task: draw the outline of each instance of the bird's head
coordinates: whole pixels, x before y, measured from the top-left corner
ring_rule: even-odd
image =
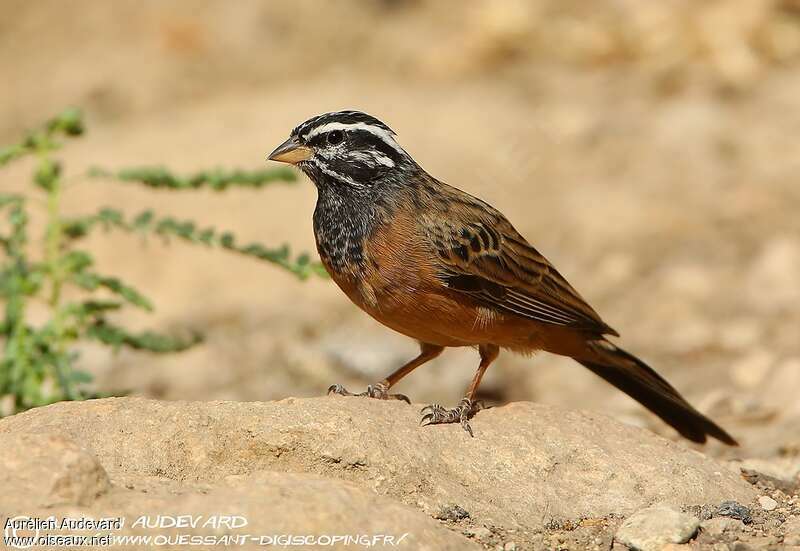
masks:
[[[294,128],[289,138],[269,155],[268,159],[293,164],[305,172],[319,188],[328,184],[337,187],[344,186],[357,189],[372,187],[381,182],[394,181],[398,175],[417,166],[394,138],[395,134],[387,125],[374,117],[359,111],[339,111],[324,114],[311,118]]]

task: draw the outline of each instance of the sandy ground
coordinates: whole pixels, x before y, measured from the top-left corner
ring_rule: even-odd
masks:
[[[621,335],[624,346],[649,361],[694,403],[730,430],[744,445],[734,451],[712,444],[705,448],[712,455],[800,462],[800,217],[800,108],[800,14],[797,2],[714,2],[702,8],[686,2],[491,2],[467,6],[436,2],[216,2],[28,2],[4,0],[0,36],[0,72],[8,84],[0,89],[0,142],[8,142],[68,104],[84,107],[90,132],[63,152],[69,174],[80,174],[88,167],[164,164],[182,171],[218,166],[257,168],[293,126],[314,113],[353,107],[375,114],[395,129],[403,146],[433,175],[493,203],[541,250]],[[150,295],[159,307],[153,316],[124,315],[122,320],[136,327],[202,330],[207,342],[191,351],[168,358],[84,348],[84,359],[103,391],[172,399],[260,400],[321,394],[334,381],[357,387],[379,378],[416,353],[414,342],[383,328],[356,309],[329,280],[300,281],[270,266],[216,252],[102,234],[88,242],[102,270],[122,276]],[[68,194],[64,210],[77,215],[108,204],[132,212],[145,208],[236,231],[241,238],[314,251],[311,218],[316,191],[304,177],[297,185],[221,194],[155,192],[93,180],[79,183]],[[527,400],[604,411],[672,438],[674,434],[639,406],[569,360],[546,356],[523,358],[506,353],[489,372],[483,391],[496,401]],[[418,401],[457,402],[478,360],[472,350],[451,350],[397,387]],[[2,189],[23,188],[31,166],[23,162],[2,173]]]

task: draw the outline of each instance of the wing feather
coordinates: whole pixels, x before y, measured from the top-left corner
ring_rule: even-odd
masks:
[[[543,323],[579,328],[593,333],[618,335],[616,331],[608,326],[547,259],[525,240],[501,213],[485,203],[447,185],[445,191],[458,194],[458,200],[450,202],[451,207],[445,218],[438,209],[431,209],[422,216],[420,222],[440,260],[439,279],[449,288],[470,295],[485,306]]]

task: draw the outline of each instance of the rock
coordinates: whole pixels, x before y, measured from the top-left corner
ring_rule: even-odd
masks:
[[[481,411],[472,422],[475,438],[469,438],[459,425],[419,427],[419,405],[354,398],[327,397],[259,403],[219,402],[168,402],[127,397],[56,404],[0,420],[0,436],[11,438],[24,433],[38,439],[55,434],[79,443],[100,462],[116,485],[132,484],[135,489],[152,477],[178,486],[204,485],[214,488],[232,475],[250,477],[264,471],[306,473],[350,482],[433,516],[453,503],[468,511],[475,526],[486,524],[506,530],[523,528],[538,531],[547,518],[582,519],[629,514],[656,501],[678,506],[719,503],[724,500],[753,501],[756,491],[731,470],[697,452],[642,429],[627,426],[597,413],[567,411],[543,405],[517,403]]]
[[[787,416],[800,414],[800,401],[796,400],[796,389],[800,387],[800,357],[794,356],[779,361],[771,371],[764,385],[758,389],[762,396],[769,397],[770,404],[780,404],[781,411]],[[800,459],[795,458],[795,473],[790,477],[795,478],[800,474]]]
[[[767,459],[743,459],[740,464],[740,469],[745,470],[753,470],[766,476],[783,482],[787,484],[795,484],[800,482],[800,459],[793,457],[778,457]],[[800,365],[795,366],[800,370]]]
[[[724,501],[717,509],[714,515],[728,517],[742,521],[745,524],[750,524],[752,520],[751,512],[749,508],[734,501]]]
[[[404,542],[400,548],[457,551],[464,549],[477,551],[482,548],[461,535],[442,527],[437,521],[409,507],[348,482],[326,479],[315,475],[271,472],[260,472],[227,477],[211,487],[204,484],[185,483],[176,487],[168,481],[151,478],[138,480],[132,489],[119,486],[97,501],[92,511],[98,516],[125,517],[125,526],[118,534],[177,536],[186,534],[205,537],[226,536],[238,538],[219,548],[261,549],[286,547],[285,541],[276,538],[282,535],[328,537],[347,536],[373,538],[381,537],[376,546],[390,548],[383,536]],[[164,528],[148,527],[141,522],[134,526],[144,515],[148,523],[155,523],[158,514],[163,518],[187,517],[200,520],[196,527]],[[238,528],[203,526],[218,514],[236,518]],[[299,548],[351,549],[362,546],[340,541],[324,544],[320,541],[319,545],[289,546]],[[53,515],[57,518],[77,515],[62,507],[35,514]],[[252,536],[248,541],[243,534]]]
[[[800,243],[793,237],[786,235],[778,235],[766,242],[758,256],[754,259],[748,279],[748,287],[749,295],[752,306],[766,313],[772,313],[783,310],[800,300],[800,286],[797,285],[796,274],[800,272]]]
[[[699,351],[704,349],[714,342],[714,326],[708,320],[697,317],[687,317],[683,323],[677,325],[671,329],[668,336],[670,347],[683,353],[690,353]]]
[[[787,545],[800,546],[800,516],[796,516],[787,520],[783,525],[784,539],[784,544]]]
[[[720,328],[718,337],[720,345],[730,350],[739,351],[748,350],[757,345],[763,334],[764,328],[757,318],[739,318],[722,324]]]
[[[451,505],[442,508],[438,514],[433,517],[442,520],[457,522],[470,517],[469,512],[458,505]]]
[[[681,544],[669,543],[659,548],[659,551],[691,551],[691,547],[687,545]]]
[[[742,477],[748,482],[756,487],[759,492],[766,493],[775,490],[779,490],[790,494],[794,493],[800,482],[798,478],[798,459],[794,457],[779,457],[768,459],[750,459],[742,460],[739,466]]]
[[[29,509],[63,504],[78,505],[88,505],[109,489],[110,483],[106,472],[96,459],[74,443],[55,434],[39,435],[30,435],[22,433],[0,433],[0,486],[3,490],[0,494],[0,510],[24,513]]]
[[[693,299],[700,300],[704,299],[710,295],[714,290],[714,282],[716,278],[711,274],[707,268],[699,264],[680,264],[667,268],[662,277],[667,291],[672,295],[683,295]]]
[[[718,537],[727,532],[735,532],[741,530],[743,526],[742,522],[728,517],[717,517],[701,522],[700,526],[703,532],[713,537]]]
[[[763,510],[767,511],[771,511],[777,508],[777,502],[772,498],[768,496],[759,496],[758,501]]]
[[[632,549],[643,551],[659,551],[667,544],[673,543],[678,544],[685,543],[697,533],[700,523],[696,517],[686,514],[664,505],[656,505],[637,512],[626,519],[617,531],[613,538]]]
[[[754,388],[763,382],[769,373],[775,362],[775,356],[768,351],[762,348],[755,348],[733,363],[730,369],[732,378],[737,385],[742,388]]]
[[[484,526],[479,526],[479,527],[467,529],[465,533],[476,540],[480,542],[487,543],[492,539],[493,535],[491,531]]]

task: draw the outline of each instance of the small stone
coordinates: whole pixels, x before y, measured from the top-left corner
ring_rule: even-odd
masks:
[[[658,505],[641,510],[627,518],[622,524],[615,535],[615,539],[631,548],[643,551],[654,551],[662,549],[667,543],[685,543],[697,533],[700,523],[696,517],[680,512],[668,506]]]
[[[781,457],[770,459],[746,459],[741,461],[740,466],[740,470],[751,470],[769,478],[776,479],[776,481],[790,487],[794,485],[800,475],[800,459],[788,457]],[[792,366],[800,372],[800,361]]]
[[[721,516],[728,517],[742,521],[745,524],[750,524],[752,520],[751,512],[749,508],[740,504],[735,501],[725,501],[720,504],[715,513],[716,516]]]
[[[47,507],[66,504],[88,506],[111,488],[109,477],[98,459],[76,443],[59,435],[17,434],[0,433],[0,483],[4,490],[0,496],[0,500],[14,498],[14,507],[22,508]],[[6,501],[1,508],[8,509],[11,505]]]
[[[800,515],[789,519],[783,524],[784,536],[784,544],[787,545],[800,546]]]
[[[719,330],[719,336],[720,344],[724,347],[731,350],[745,350],[756,346],[763,333],[762,325],[754,318],[743,318],[734,320],[723,325]]]
[[[516,551],[517,547],[516,543],[514,542],[508,542],[503,546],[504,551]]]
[[[663,277],[667,288],[670,292],[687,296],[696,299],[701,299],[706,297],[714,291],[714,282],[716,278],[701,264],[691,265],[677,265],[667,270]]]
[[[693,352],[704,348],[714,341],[714,329],[713,325],[702,319],[688,319],[683,323],[671,330],[669,337],[671,345],[682,352]]]
[[[470,517],[470,513],[457,504],[454,504],[443,507],[434,517],[435,519],[456,522]]]
[[[768,350],[756,348],[733,363],[730,368],[732,378],[737,385],[742,388],[752,388],[757,386],[765,380],[775,362],[775,357]]]
[[[711,536],[717,537],[726,532],[732,532],[739,531],[744,525],[738,520],[727,517],[718,517],[701,522],[701,530]]]
[[[767,511],[771,511],[775,509],[778,505],[775,500],[768,496],[762,496],[758,498],[758,501],[763,510]]]
[[[463,533],[474,538],[479,541],[484,542],[490,540],[492,536],[492,532],[487,528],[483,526],[469,529]]]
[[[794,304],[800,297],[800,287],[797,286],[796,275],[800,269],[800,243],[794,237],[786,236],[775,236],[768,241],[753,263],[747,287],[754,306],[764,312],[773,312],[787,308],[787,304]]]

